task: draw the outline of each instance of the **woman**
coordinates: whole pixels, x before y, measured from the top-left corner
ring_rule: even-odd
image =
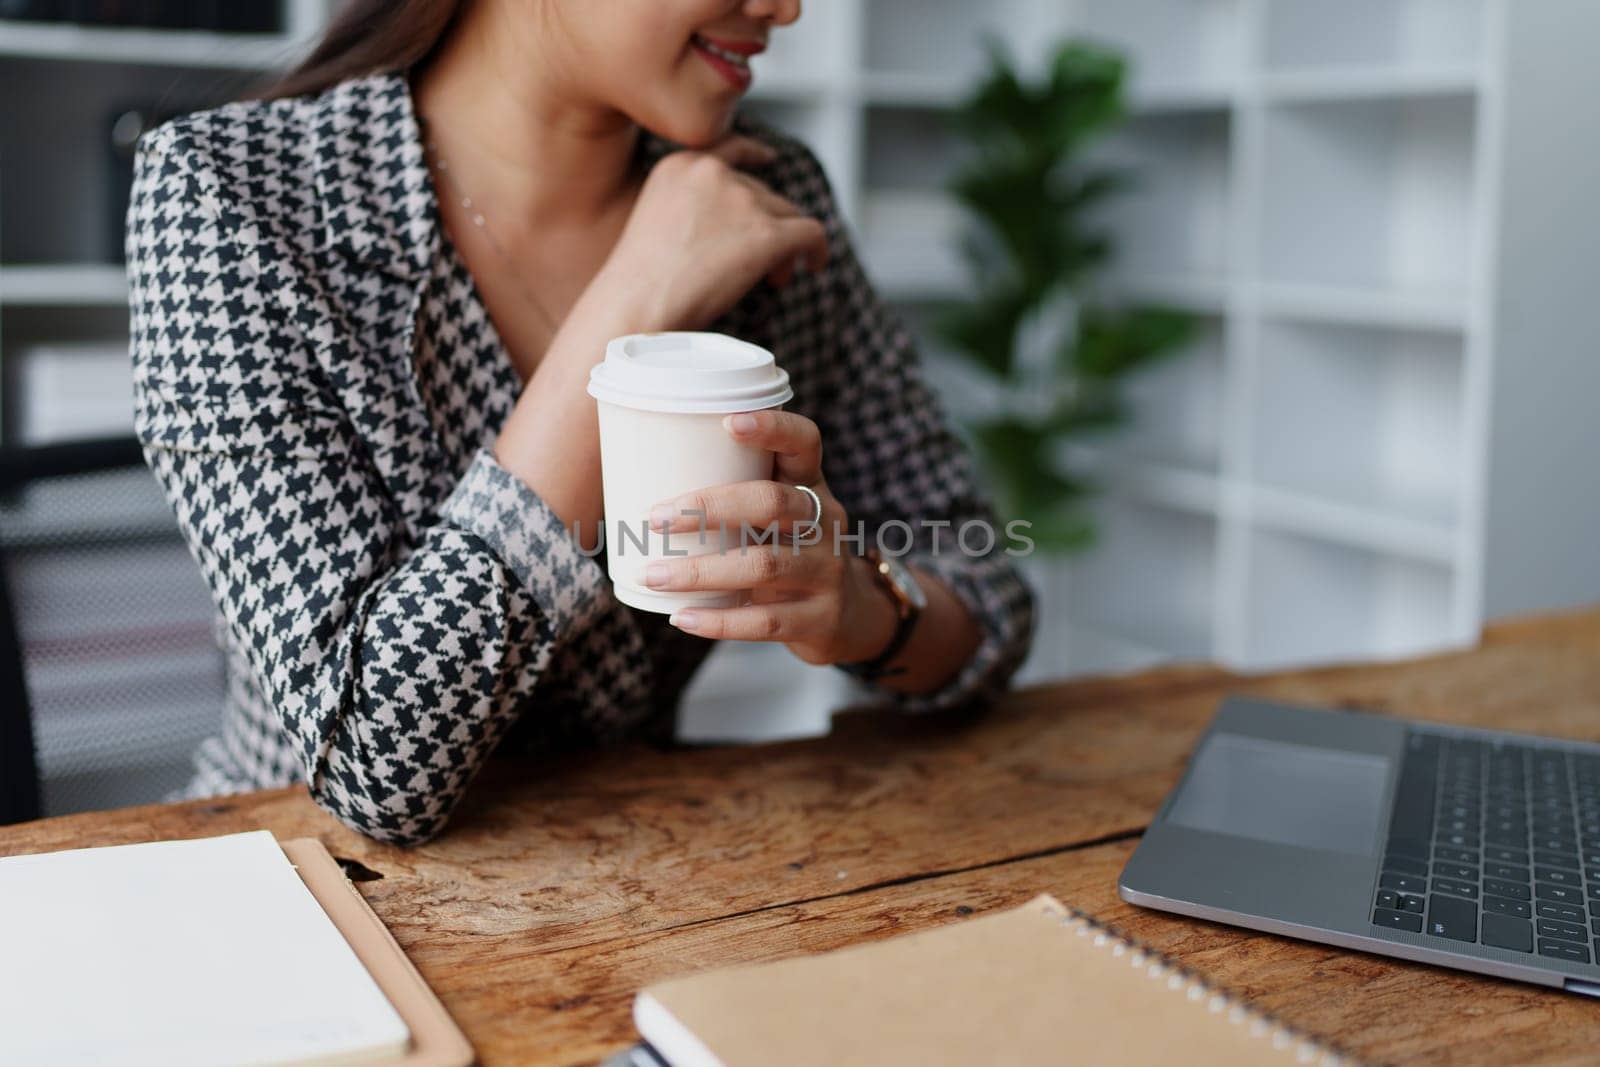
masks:
[[[415,844],[438,832],[484,759],[503,742],[533,752],[669,728],[675,700],[714,639],[780,641],[807,663],[843,665],[907,710],[979,705],[1003,688],[1027,650],[1033,601],[996,542],[977,555],[956,545],[962,523],[990,518],[967,461],[923,383],[907,333],[874,296],[850,247],[818,163],[800,144],[733,119],[755,51],[799,14],[796,0],[359,0],[344,10],[312,57],[270,97],[190,116],[162,127],[142,142],[128,227],[139,434],[220,607],[231,682],[221,735],[201,747],[194,796],[306,781],[315,800],[347,824],[384,841]],[[568,535],[602,520],[595,405],[585,392],[588,371],[617,334],[711,328],[768,346],[790,374],[796,398],[784,411],[728,420],[729,433],[778,454],[774,480],[721,486],[668,506],[787,531],[816,519],[847,530],[913,523],[915,542],[898,563],[820,543],[673,562],[649,577],[660,589],[754,588],[749,606],[652,616],[616,602],[599,558]]]

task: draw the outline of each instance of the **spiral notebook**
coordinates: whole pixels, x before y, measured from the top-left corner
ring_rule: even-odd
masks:
[[[1205,1066],[1344,1062],[1336,1052],[1236,1002],[1171,963],[1043,894],[1026,905],[926,931],[818,955],[714,971],[653,985],[637,996],[634,1015],[639,1031],[656,1055],[671,1067],[792,1067],[825,1063],[839,1067],[858,1065],[1079,1064],[1182,1063]]]

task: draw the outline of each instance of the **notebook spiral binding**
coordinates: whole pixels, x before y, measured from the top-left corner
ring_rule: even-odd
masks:
[[[1295,1062],[1323,1067],[1343,1067],[1356,1061],[1331,1048],[1325,1043],[1274,1018],[1237,1002],[1227,994],[1210,985],[1204,978],[1165,955],[1145,946],[1109,925],[1075,908],[1066,907],[1061,924],[1081,937],[1092,937],[1095,947],[1109,949],[1114,956],[1128,955],[1130,966],[1144,969],[1152,980],[1164,978],[1166,987],[1173,992],[1184,991],[1187,999],[1198,1004],[1203,1001],[1212,1014],[1225,1014],[1232,1025],[1247,1026],[1251,1036],[1270,1040],[1274,1049],[1293,1054]],[[1054,915],[1055,910],[1046,906],[1044,913]]]

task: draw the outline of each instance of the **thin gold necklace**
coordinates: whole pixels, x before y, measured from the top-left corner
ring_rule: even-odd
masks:
[[[473,197],[464,189],[430,137],[424,144],[425,153],[430,158],[432,167],[452,188],[461,207],[467,214],[469,220],[510,272],[516,290],[520,297],[540,318],[553,338],[558,329],[554,318],[523,283],[519,266],[497,239],[487,223],[487,218]]]

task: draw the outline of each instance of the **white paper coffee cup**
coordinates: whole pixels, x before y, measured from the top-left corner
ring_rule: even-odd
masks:
[[[773,452],[736,442],[721,424],[728,414],[780,407],[793,397],[787,374],[767,349],[723,335],[704,332],[673,332],[622,336],[609,342],[604,360],[592,369],[587,391],[598,403],[608,571],[617,599],[639,609],[667,613],[686,607],[731,607],[742,602],[744,591],[662,592],[643,585],[643,573],[648,562],[721,552],[725,547],[724,531],[714,528],[664,535],[648,528],[648,515],[653,504],[714,485],[772,477]],[[726,530],[726,546],[739,544],[740,529]]]

